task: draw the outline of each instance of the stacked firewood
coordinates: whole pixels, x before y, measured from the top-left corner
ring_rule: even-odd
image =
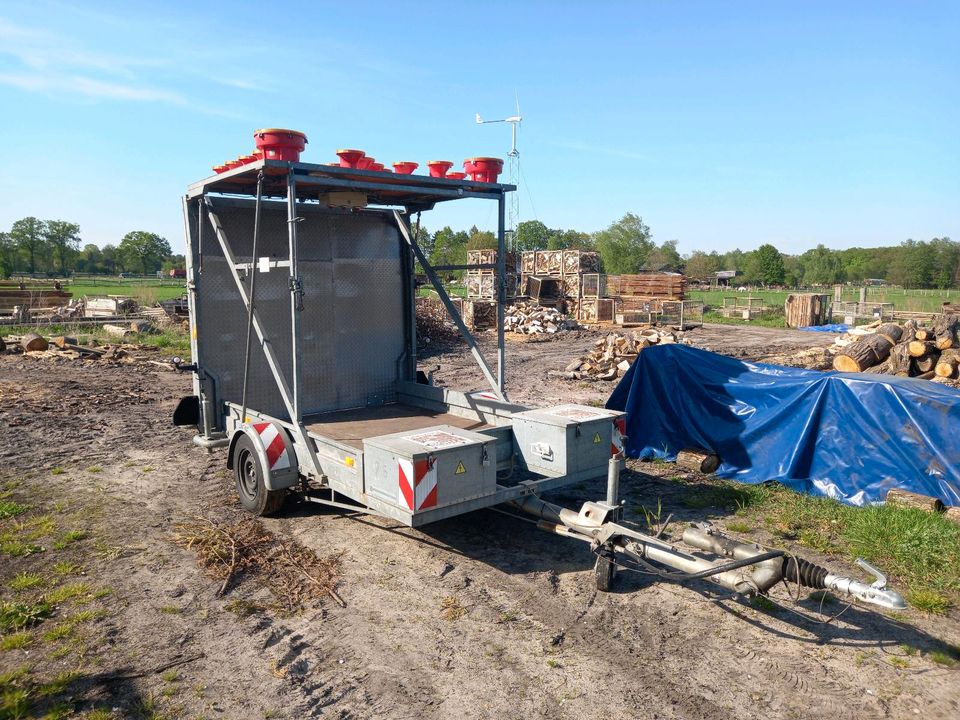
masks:
[[[578,328],[576,321],[569,318],[563,313],[554,308],[543,307],[528,303],[519,303],[505,307],[504,324],[504,331],[525,334],[552,334]]]
[[[929,379],[937,377],[949,379],[957,377],[960,363],[960,314],[946,313],[934,316],[929,327],[920,326],[915,320],[909,320],[901,326],[895,323],[874,324],[874,327],[852,329],[847,335],[836,341],[841,347],[833,361],[834,369],[846,372],[868,372]]]
[[[595,379],[608,381],[623,377],[643,349],[656,345],[676,343],[678,338],[672,332],[652,329],[646,330],[626,335],[614,332],[596,341],[591,352],[566,366],[561,376],[572,379]]]

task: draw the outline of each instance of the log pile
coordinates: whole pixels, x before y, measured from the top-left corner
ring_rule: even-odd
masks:
[[[675,343],[679,341],[673,332],[651,329],[626,335],[614,332],[596,341],[591,351],[586,355],[570,363],[559,376],[570,379],[592,379],[610,381],[622,377],[627,372],[642,350],[653,345]]]
[[[416,330],[418,347],[422,348],[428,345],[449,345],[459,342],[461,338],[459,332],[439,299],[429,298],[416,298]]]
[[[920,325],[914,320],[909,320],[902,325],[894,323],[873,323],[869,326],[854,328],[834,342],[838,349],[833,361],[833,369],[846,372],[863,372],[948,381],[957,378],[960,364],[960,313],[946,312],[934,316],[928,328]]]
[[[629,275],[608,275],[606,280],[607,286],[607,293],[611,296],[630,297],[642,299],[681,300],[685,299],[686,277],[675,273],[644,273]]]
[[[578,328],[577,323],[556,309],[527,303],[519,303],[505,308],[504,325],[504,331],[530,335],[535,334],[552,334]]]
[[[796,293],[788,295],[785,301],[785,320],[786,326],[795,328],[822,325],[828,322],[830,307],[830,296],[823,294]]]

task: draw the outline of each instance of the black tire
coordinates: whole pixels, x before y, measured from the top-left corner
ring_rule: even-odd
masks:
[[[596,581],[596,585],[597,589],[603,592],[609,592],[613,585],[616,575],[615,555],[613,551],[607,548],[599,550],[595,567]]]
[[[256,516],[269,516],[280,510],[286,495],[286,490],[270,490],[266,487],[264,469],[252,441],[246,434],[242,434],[235,444],[233,454],[233,465],[240,504],[245,510]]]

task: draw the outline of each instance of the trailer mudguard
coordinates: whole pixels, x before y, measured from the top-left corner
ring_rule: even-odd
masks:
[[[228,469],[233,469],[234,448],[240,436],[246,434],[252,442],[264,471],[264,482],[269,490],[278,490],[295,486],[299,480],[299,467],[293,440],[289,432],[278,423],[270,422],[256,422],[240,424],[231,437],[228,458]]]

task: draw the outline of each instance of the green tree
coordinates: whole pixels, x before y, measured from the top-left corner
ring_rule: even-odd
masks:
[[[79,252],[76,261],[76,268],[78,272],[89,273],[99,273],[104,272],[103,263],[103,253],[97,245],[90,243],[84,246]]]
[[[823,244],[819,244],[813,249],[802,254],[803,272],[803,281],[808,284],[817,285],[831,285],[843,282],[844,278],[843,260],[839,254],[827,248]]]
[[[889,268],[888,279],[895,284],[908,288],[927,288],[932,286],[936,254],[933,247],[926,242],[909,239],[902,243]]]
[[[712,279],[717,271],[724,269],[722,266],[722,259],[716,251],[708,253],[698,250],[691,253],[686,259],[684,273],[691,277],[705,280]]]
[[[105,244],[101,251],[101,257],[99,269],[96,271],[110,274],[116,274],[124,269],[120,255],[117,247],[111,244]]]
[[[745,275],[749,282],[760,282],[765,285],[780,285],[784,283],[785,277],[785,270],[783,258],[780,252],[771,244],[763,244],[756,250],[750,253],[746,261]]]
[[[614,274],[637,273],[646,261],[649,254],[655,246],[652,241],[649,227],[643,223],[642,218],[632,213],[627,213],[618,221],[612,224],[605,230],[597,232],[594,236],[594,244],[601,257],[605,272]]]
[[[680,271],[683,266],[683,262],[677,249],[678,241],[676,240],[664,241],[661,246],[653,248],[648,255],[645,264],[644,262],[645,269],[652,271],[669,271],[673,272]]]
[[[498,247],[498,241],[496,236],[493,232],[480,230],[473,225],[468,236],[466,247],[468,250],[495,249]]]
[[[572,230],[555,230],[550,233],[547,245],[547,249],[553,250],[562,249],[594,250],[593,237],[588,233]]]
[[[541,222],[537,220],[521,221],[517,226],[514,236],[514,249],[518,252],[547,249],[551,231]]]
[[[45,236],[45,224],[37,218],[31,216],[19,220],[14,223],[9,234],[18,250],[27,258],[27,270],[31,273],[37,272],[38,266],[38,257],[42,257]]]
[[[735,270],[744,271],[746,268],[746,260],[747,254],[737,248],[722,255],[721,270]]]
[[[163,260],[171,254],[171,248],[167,240],[154,233],[143,231],[134,231],[126,234],[118,246],[118,253],[122,260],[125,268],[130,269],[134,268],[146,275],[154,273],[161,268]]]
[[[466,254],[468,235],[463,232],[454,232],[448,225],[433,234],[433,245],[429,259],[430,264],[435,266],[465,264],[467,259]]]
[[[76,224],[61,220],[46,221],[45,238],[47,243],[55,255],[60,273],[66,275],[68,271],[68,261],[72,261],[74,255],[79,248],[80,242],[80,227]]]
[[[12,272],[14,272],[16,264],[16,247],[9,233],[0,232],[0,277],[5,278],[9,277]]]

